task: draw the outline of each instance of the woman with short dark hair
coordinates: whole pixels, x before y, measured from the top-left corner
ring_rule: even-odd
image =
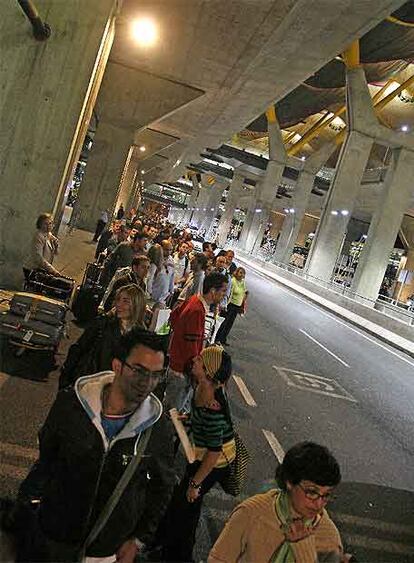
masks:
[[[279,488],[251,497],[235,508],[208,557],[208,563],[251,563],[314,563],[323,562],[338,563],[345,561],[339,532],[325,509],[326,504],[331,500],[334,489],[341,481],[340,465],[326,447],[311,442],[303,442],[292,447],[286,454],[282,464],[277,468],[276,477]]]

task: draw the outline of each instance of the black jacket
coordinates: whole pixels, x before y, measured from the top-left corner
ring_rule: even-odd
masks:
[[[118,318],[109,314],[100,316],[89,325],[79,339],[70,347],[67,358],[62,368],[59,383],[60,389],[73,385],[79,377],[96,373],[112,369],[112,361],[117,344],[121,336],[120,324]]]
[[[41,497],[38,516],[40,526],[45,535],[54,541],[81,547],[94,523],[114,489],[134,453],[141,431],[152,425],[151,437],[141,463],[105,527],[88,550],[87,555],[99,557],[112,555],[128,539],[136,537],[145,543],[150,541],[168,504],[174,484],[173,432],[171,423],[163,413],[161,404],[152,394],[131,418],[127,425],[112,441],[109,446],[100,424],[100,396],[103,386],[112,380],[113,372],[108,372],[80,379],[74,388],[60,391],[39,434],[40,458],[20,487],[20,498]]]

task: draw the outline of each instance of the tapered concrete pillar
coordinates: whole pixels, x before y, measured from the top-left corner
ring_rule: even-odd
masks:
[[[363,68],[356,67],[347,69],[346,73],[347,81],[347,108],[349,132],[341,150],[334,180],[331,186],[306,266],[308,273],[327,281],[331,279],[336,262],[346,235],[347,228],[360,187],[361,182],[373,142],[396,148],[404,146],[414,151],[414,137],[401,134],[390,130],[378,122],[374,111]]]
[[[235,210],[237,206],[237,202],[240,196],[243,184],[243,177],[237,174],[234,174],[232,181],[230,185],[225,205],[225,209],[220,219],[217,232],[218,236],[218,244],[223,247],[226,243],[230,231]]]
[[[287,264],[289,263],[298,237],[308,204],[312,189],[314,185],[315,177],[317,173],[327,160],[332,152],[336,149],[336,145],[326,144],[317,152],[308,158],[303,169],[300,173],[294,192],[294,196],[290,206],[293,212],[286,214],[272,261]]]
[[[277,122],[274,107],[270,107],[266,113],[268,123],[269,145],[269,160],[263,181],[257,188],[255,207],[251,215],[251,223],[249,218],[250,224],[244,247],[247,252],[257,252],[261,245],[265,231],[269,222],[271,210],[276,196],[277,190],[282,178],[287,159],[287,154],[284,145],[280,128]]]
[[[81,213],[79,224],[82,229],[93,230],[102,209],[109,209],[114,212],[117,199],[116,195],[120,186],[124,169],[127,164],[127,160],[133,137],[133,130],[121,128],[101,121],[97,130],[86,168],[85,176],[82,183],[79,197]]]
[[[348,223],[351,217],[355,202],[359,192],[362,179],[374,140],[368,131],[372,121],[376,123],[372,102],[366,81],[363,69],[359,68],[348,68],[346,72],[347,84],[347,98],[348,132],[340,153],[335,175],[326,200],[310,255],[307,261],[306,268],[309,274],[327,281],[330,281],[347,229]],[[359,131],[367,131],[366,135]]]
[[[99,65],[107,64],[100,56],[108,38],[108,25],[115,13],[116,2],[112,0],[89,0],[80,10],[78,0],[68,0],[64,2],[44,2],[44,16],[52,27],[52,36],[46,42],[37,42],[33,37],[28,23],[17,2],[1,2],[0,35],[2,101],[0,105],[0,174],[1,196],[0,208],[1,238],[0,250],[1,286],[18,287],[22,279],[21,265],[29,251],[29,247],[37,216],[42,212],[53,212],[61,191],[66,187],[63,180],[70,161],[70,153],[85,114],[87,103]]]
[[[200,229],[205,231],[206,235],[210,233],[213,223],[217,215],[219,206],[226,186],[221,184],[215,184],[212,188],[207,204],[207,210],[205,214],[204,218],[201,224]]]
[[[196,174],[191,176],[192,187],[192,191],[187,205],[187,209],[184,214],[182,221],[185,225],[189,224],[194,214],[194,210],[199,193],[200,187]]]
[[[241,249],[245,249],[250,230],[252,223],[256,207],[256,195],[252,194],[249,202],[246,209],[245,219],[243,225],[239,241],[239,245]],[[256,190],[258,189],[256,186]]]
[[[131,146],[127,157],[121,177],[117,199],[115,205],[116,210],[122,203],[126,211],[131,208],[131,202],[133,194],[135,182],[137,175],[137,168],[138,164],[134,157],[136,146]]]
[[[391,168],[388,172],[387,178],[373,216],[365,243],[359,261],[352,284],[352,289],[358,294],[371,299],[377,299],[389,260],[390,254],[394,246],[405,212],[409,208],[413,190],[414,164],[414,152],[403,149],[394,149]]]
[[[200,185],[198,196],[195,205],[195,211],[192,219],[192,223],[196,228],[200,229],[202,223],[205,216],[206,216],[208,200],[212,189],[211,186],[206,186]]]

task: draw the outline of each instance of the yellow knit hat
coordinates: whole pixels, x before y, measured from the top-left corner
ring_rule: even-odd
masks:
[[[205,348],[200,354],[202,358],[205,369],[208,377],[214,379],[221,366],[222,362],[223,348],[217,345],[213,345]]]

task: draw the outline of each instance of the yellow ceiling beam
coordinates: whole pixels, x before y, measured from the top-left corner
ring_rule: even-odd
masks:
[[[274,105],[271,105],[266,111],[266,116],[268,123],[276,123],[277,121],[276,113]]]
[[[342,54],[342,58],[347,68],[350,69],[356,68],[360,66],[360,49],[359,40],[355,40]]]
[[[414,27],[414,23],[412,22],[407,22],[393,16],[388,16],[386,19],[386,20],[398,25],[406,27]]]
[[[322,130],[332,122],[337,117],[346,112],[346,106],[344,105],[332,116],[315,128],[311,128],[303,137],[288,150],[289,156],[294,156]],[[413,75],[390,93],[390,94],[378,102],[379,99],[394,80],[388,80],[385,85],[380,88],[373,97],[373,102],[376,112],[380,112],[386,105],[400,93],[414,82],[414,75]],[[339,138],[339,144],[343,139],[344,130],[335,137],[335,143]]]

